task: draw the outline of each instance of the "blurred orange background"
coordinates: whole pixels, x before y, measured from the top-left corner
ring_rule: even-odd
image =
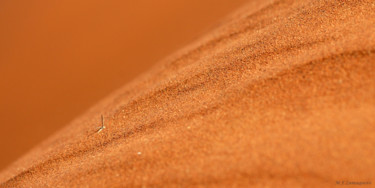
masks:
[[[159,60],[172,53],[206,31],[214,25],[222,18],[247,1],[245,0],[105,0],[10,0],[0,2],[0,114],[1,120],[0,143],[0,170],[15,160],[35,145],[82,113],[96,102],[138,75]]]

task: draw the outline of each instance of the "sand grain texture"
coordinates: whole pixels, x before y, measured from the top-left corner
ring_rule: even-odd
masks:
[[[375,179],[375,60],[375,1],[308,1],[263,1],[253,1],[231,16],[215,30],[161,62],[157,66],[101,101],[82,116],[78,118],[1,173],[0,177],[1,187],[154,187],[174,186],[191,187],[268,187],[331,187],[336,185],[336,181],[371,181],[373,186]],[[106,129],[99,133],[95,132],[100,125],[100,114],[106,116]]]
[[[0,171],[12,162],[26,153],[53,133],[62,128],[110,93],[132,80],[141,73],[147,70],[158,61],[210,30],[227,15],[242,5],[248,0],[125,0],[66,0],[62,1],[40,0],[14,0],[10,1],[0,1],[0,119],[3,126],[0,135],[0,151],[5,154],[0,156]]]

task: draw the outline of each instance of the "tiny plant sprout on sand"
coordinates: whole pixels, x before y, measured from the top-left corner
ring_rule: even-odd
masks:
[[[102,125],[97,131],[97,133],[100,133],[103,129],[107,128],[104,126],[104,119],[103,115],[101,115]]]

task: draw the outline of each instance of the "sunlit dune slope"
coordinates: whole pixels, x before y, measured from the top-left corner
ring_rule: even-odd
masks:
[[[161,62],[152,69],[106,98],[10,167],[0,175],[1,186],[49,186],[78,187],[84,185],[91,187],[114,187],[127,186],[162,187],[166,186],[243,187],[331,187],[342,181],[371,182],[375,177],[375,73],[375,3],[371,1],[288,1],[259,1],[250,2],[215,30]],[[100,114],[105,116],[105,129],[99,133],[95,132],[101,124]]]

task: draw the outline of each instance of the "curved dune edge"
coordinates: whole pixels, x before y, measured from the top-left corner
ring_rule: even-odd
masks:
[[[343,180],[366,182],[375,180],[375,72],[375,3],[371,1],[265,1],[257,0],[233,15],[222,26],[185,49],[168,58],[150,71],[111,95],[19,160],[0,174],[0,187],[77,187],[85,185],[92,187],[141,186],[149,187],[172,186],[258,186],[291,187],[295,186],[330,187]],[[102,113],[105,117],[106,129],[96,134]]]

